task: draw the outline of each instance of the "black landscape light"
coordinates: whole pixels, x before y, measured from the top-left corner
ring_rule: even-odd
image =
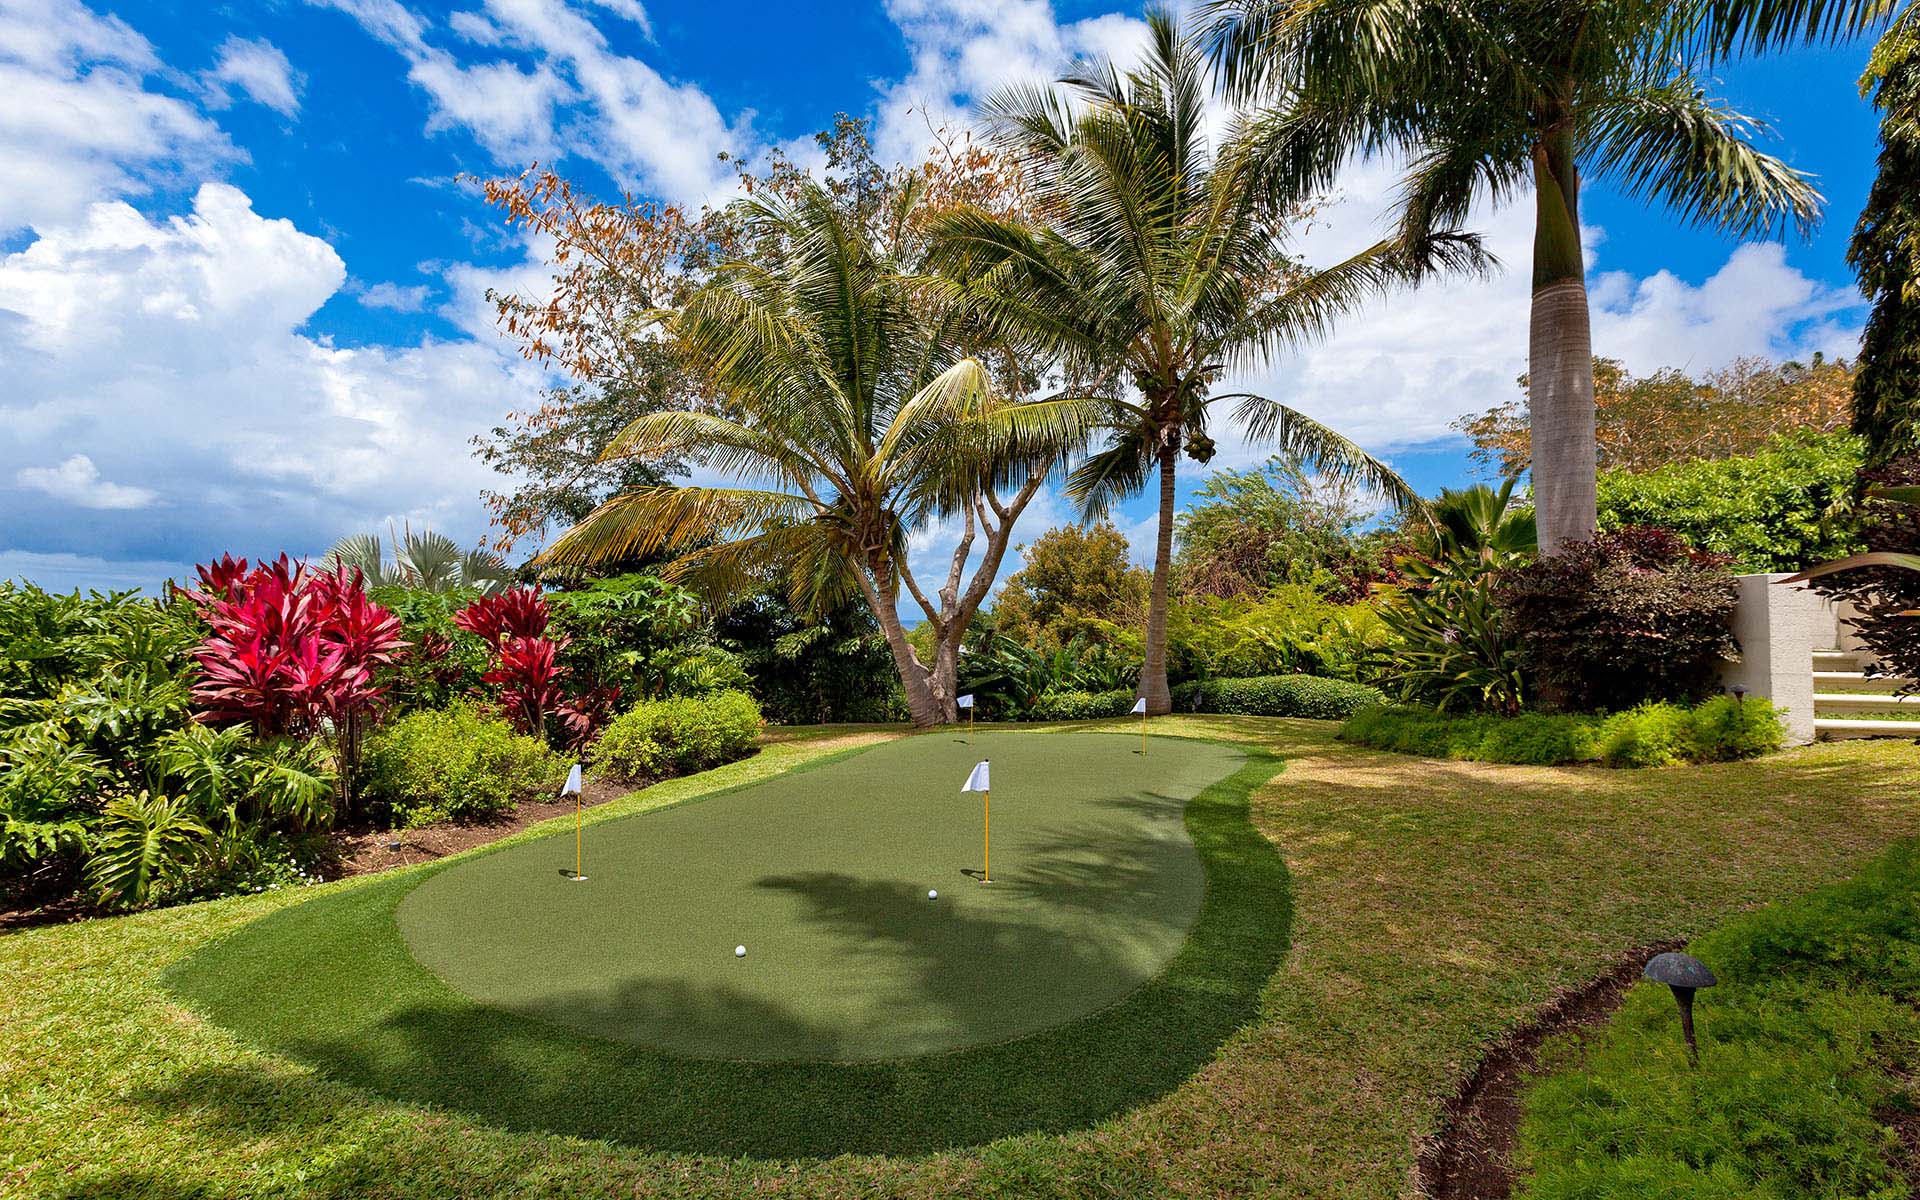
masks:
[[[1697,1062],[1698,1054],[1692,1011],[1694,995],[1698,989],[1716,986],[1718,981],[1712,971],[1701,961],[1685,953],[1667,952],[1654,956],[1646,965],[1643,974],[1649,980],[1669,986],[1678,1004],[1684,1037],[1688,1048],[1690,1061]]]
[[[1743,685],[1735,684],[1730,689],[1737,703],[1743,703],[1745,695],[1747,694],[1747,688]]]

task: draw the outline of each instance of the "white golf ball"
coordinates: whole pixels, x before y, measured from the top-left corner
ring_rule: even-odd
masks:
[[[735,948],[734,953],[736,957],[744,957],[747,951],[745,945],[737,945]]]
[[[928,895],[928,900],[934,900],[938,898],[938,894],[937,890],[929,890]]]

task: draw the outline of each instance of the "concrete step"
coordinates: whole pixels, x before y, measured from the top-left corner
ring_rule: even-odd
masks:
[[[1815,671],[1862,671],[1869,657],[1862,652],[1856,651],[1832,649],[1812,651],[1812,661]]]
[[[1839,671],[1815,670],[1812,674],[1816,688],[1825,691],[1853,691],[1879,693],[1891,693],[1913,686],[1912,681],[1896,676],[1872,676],[1860,671]]]
[[[1816,717],[1814,724],[1815,738],[1832,739],[1846,739],[1880,737],[1920,739],[1920,721],[1897,721]]]
[[[1813,698],[1815,715],[1828,714],[1840,716],[1855,712],[1913,712],[1920,720],[1920,694],[1894,695],[1863,693],[1840,693],[1816,692]]]

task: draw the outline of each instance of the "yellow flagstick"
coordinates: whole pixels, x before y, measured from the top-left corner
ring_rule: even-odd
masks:
[[[1141,752],[1144,757],[1147,752],[1147,714],[1143,709],[1142,716],[1142,745]]]
[[[984,809],[983,882],[991,883],[990,870],[990,791],[982,792]]]
[[[583,820],[582,771],[581,765],[576,763],[570,770],[563,788],[563,795],[570,793],[574,795],[576,803],[576,868],[572,877],[573,881],[584,881],[586,878],[582,872],[582,837],[581,832]]]
[[[974,732],[975,710],[971,705],[969,708],[969,745]]]

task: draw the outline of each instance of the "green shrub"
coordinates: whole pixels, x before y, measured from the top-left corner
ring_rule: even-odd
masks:
[[[1340,739],[1373,748],[1424,756],[1523,765],[1552,765],[1597,761],[1613,767],[1648,767],[1749,758],[1781,748],[1785,737],[1778,710],[1764,700],[1715,697],[1691,709],[1667,703],[1651,703],[1607,718],[1582,714],[1454,715],[1417,707],[1384,707],[1359,710],[1339,730]]]
[[[1855,475],[1862,463],[1863,440],[1846,432],[1777,434],[1759,453],[1719,459],[1689,459],[1642,472],[1607,470],[1598,475],[1598,514],[1601,528],[1655,527],[1673,531],[1698,549],[1729,557],[1736,572],[1793,571],[1860,549],[1849,510]]]
[[[1523,765],[1555,765],[1594,760],[1597,719],[1582,716],[1530,713],[1508,718],[1486,714],[1454,715],[1421,708],[1381,708],[1360,710],[1343,725],[1339,733],[1340,739],[1374,748],[1424,756]]]
[[[1245,678],[1212,679],[1183,684],[1173,690],[1173,703],[1176,711],[1336,720],[1343,719],[1360,710],[1386,703],[1380,690],[1361,684],[1306,675],[1276,675]]]
[[[367,739],[363,763],[366,798],[387,808],[396,823],[415,827],[443,820],[469,820],[494,816],[511,808],[518,800],[556,793],[566,772],[566,762],[538,739],[517,734],[507,722],[489,718],[468,703],[412,713],[382,726]]]
[[[1720,662],[1738,651],[1730,632],[1737,587],[1722,559],[1695,552],[1679,537],[1658,529],[1629,529],[1600,534],[1590,541],[1570,543],[1529,565],[1500,572],[1494,595],[1503,624],[1519,644],[1519,665],[1538,694],[1556,707],[1581,712],[1619,711],[1650,700],[1698,701],[1710,693]]]
[[[599,775],[630,780],[657,780],[704,770],[744,757],[751,752],[762,725],[761,711],[753,698],[739,691],[726,691],[703,697],[688,697],[642,702],[613,720],[587,752],[588,760]]]
[[[1065,720],[1089,720],[1127,715],[1135,704],[1136,694],[1130,689],[1090,692],[1073,690],[1048,692],[1041,695],[1030,711],[1030,719],[1042,721]]]
[[[1667,702],[1650,702],[1607,718],[1599,732],[1600,760],[1607,766],[1636,768],[1666,766],[1682,761],[1689,752],[1690,715],[1687,709]]]
[[[1600,1036],[1549,1043],[1542,1057],[1556,1069],[1524,1093],[1517,1161],[1529,1172],[1518,1193],[1533,1200],[1607,1196],[1821,1198],[1906,1196],[1881,1113],[1903,1103],[1894,1071],[1910,1071],[1920,1057],[1920,1022],[1906,1001],[1920,985],[1920,850],[1906,842],[1854,880],[1748,915],[1715,930],[1690,948],[1720,976],[1720,986],[1697,994],[1700,1063],[1688,1066],[1672,999],[1664,987],[1643,982]]]

